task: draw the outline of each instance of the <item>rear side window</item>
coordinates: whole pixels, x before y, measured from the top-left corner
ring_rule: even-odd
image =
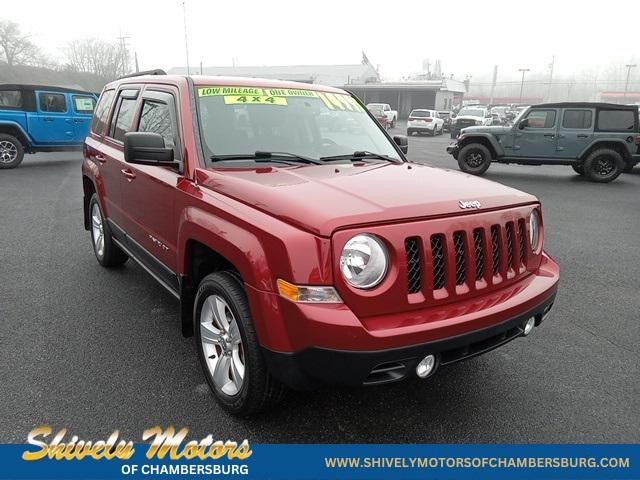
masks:
[[[0,91],[0,108],[19,109],[22,107],[23,103],[22,96],[22,92],[19,90],[6,90],[4,91]]]
[[[64,94],[54,93],[41,92],[38,94],[40,106],[40,110],[44,112],[59,113],[63,113],[67,111],[66,99]]]
[[[555,110],[531,110],[527,116],[527,128],[550,128],[554,127],[555,123],[556,114]]]
[[[85,114],[89,114],[93,113],[95,106],[95,99],[91,96],[85,96],[75,95],[72,96],[73,102],[73,107],[75,112]]]
[[[96,108],[91,127],[92,132],[100,134],[102,133],[107,122],[107,117],[112,105],[115,91],[113,90],[107,90],[101,95]]]
[[[597,126],[598,130],[609,131],[633,131],[635,127],[635,123],[634,112],[631,110],[600,110],[598,114]]]
[[[117,112],[111,124],[111,132],[110,136],[116,140],[124,142],[124,134],[128,132],[132,124],[137,100],[134,98],[122,98]]]
[[[173,125],[172,121],[170,108],[167,104],[150,100],[145,100],[142,108],[138,130],[140,132],[152,132],[160,134],[164,138],[166,147],[171,148],[175,147],[176,130]]]
[[[565,110],[564,112],[562,126],[563,128],[572,129],[587,129],[591,127],[592,123],[592,110]]]

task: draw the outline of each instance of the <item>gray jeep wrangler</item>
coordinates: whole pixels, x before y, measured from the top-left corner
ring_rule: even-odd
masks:
[[[629,172],[640,160],[640,140],[638,110],[637,106],[596,103],[552,103],[532,106],[522,112],[512,126],[487,126],[469,127],[462,129],[456,141],[447,147],[447,151],[457,160],[461,170],[469,174],[482,175],[493,162],[529,165],[569,165],[579,174],[593,181],[605,183],[614,180],[623,172]]]

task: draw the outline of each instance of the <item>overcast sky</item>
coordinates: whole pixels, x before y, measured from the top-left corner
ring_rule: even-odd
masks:
[[[231,65],[234,58],[237,65],[270,65],[359,63],[363,49],[373,64],[379,64],[382,75],[390,79],[420,70],[424,58],[441,59],[443,71],[461,78],[466,74],[490,77],[493,65],[498,64],[500,78],[517,75],[517,68],[530,68],[541,73],[547,71],[552,55],[556,55],[556,71],[559,75],[618,62],[627,63],[637,51],[640,38],[633,19],[637,12],[637,1],[608,0],[604,2],[548,0],[522,1],[475,1],[461,0],[373,1],[325,0],[321,2],[289,1],[220,1],[186,0],[190,65],[197,66],[201,60],[205,66]],[[71,39],[94,36],[113,41],[120,35],[126,35],[132,52],[137,52],[142,69],[184,66],[186,62],[183,22],[182,1],[164,0],[149,1],[121,0],[46,1],[14,0],[0,15],[18,22],[47,53],[58,56]]]

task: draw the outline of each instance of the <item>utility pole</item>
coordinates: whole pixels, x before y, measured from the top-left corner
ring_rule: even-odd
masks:
[[[491,89],[490,97],[489,106],[493,106],[494,94],[495,88],[497,80],[498,66],[494,64],[494,69],[493,73]]]
[[[546,99],[547,103],[550,99],[553,76],[555,60],[555,56],[556,55],[552,56],[552,61],[549,66],[550,70],[549,81],[549,83],[547,91],[547,97]]]
[[[135,72],[138,73],[139,71],[139,64],[138,59],[137,52],[138,51],[134,52],[135,64]]]
[[[517,70],[521,72],[522,72],[521,88],[520,89],[519,102],[521,105],[522,101],[523,89],[524,83],[525,73],[531,70],[527,68],[526,69],[522,68],[520,69]]]
[[[201,60],[200,63],[200,75],[203,75],[203,65]]]
[[[120,36],[116,38],[119,40],[120,45],[121,67],[121,71],[123,76],[127,74],[129,60],[127,40],[132,37],[122,35],[120,31]]]
[[[626,100],[628,89],[631,69],[636,67],[638,65],[634,64],[628,64],[624,66],[627,68],[627,73],[624,93],[623,100]]]
[[[182,4],[183,10],[183,19],[184,31],[185,43],[186,63],[187,75],[190,75],[189,59],[188,40],[187,30],[186,9],[185,3],[183,0]]]

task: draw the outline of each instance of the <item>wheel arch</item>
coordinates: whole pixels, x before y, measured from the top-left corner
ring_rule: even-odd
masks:
[[[90,230],[91,223],[90,218],[89,204],[92,196],[97,192],[94,182],[86,175],[82,175],[83,193],[83,206],[84,228],[86,231]]]
[[[266,289],[273,289],[271,275],[267,275],[268,269],[265,251],[256,237],[238,226],[203,211],[189,209],[182,217],[178,245],[182,333],[185,337],[193,335],[193,303],[198,285],[205,276],[216,271],[228,270],[236,273],[243,283]],[[237,239],[233,243],[230,239]]]
[[[488,134],[475,134],[471,136],[465,136],[459,143],[459,149],[461,149],[467,145],[473,143],[479,143],[488,148],[494,160],[495,159],[505,155],[503,149],[494,137]]]
[[[24,150],[29,153],[33,152],[32,142],[30,141],[29,137],[19,124],[12,122],[0,122],[0,134],[7,134],[15,137],[22,145]]]
[[[590,154],[599,149],[604,148],[609,148],[618,152],[622,157],[626,164],[634,161],[625,142],[619,139],[604,139],[595,141],[585,148],[578,157],[579,162],[583,163]]]

